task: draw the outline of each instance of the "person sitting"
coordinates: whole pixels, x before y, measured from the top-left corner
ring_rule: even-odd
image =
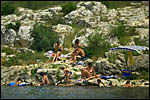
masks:
[[[21,79],[22,78],[18,78],[15,84],[15,86],[17,86],[23,82]]]
[[[81,47],[81,45],[79,39],[77,39],[76,38],[75,43],[74,47],[76,47],[74,48]]]
[[[81,60],[84,60],[85,56],[85,54],[83,50],[84,49],[78,48],[77,47],[71,55],[71,59],[70,57],[69,61],[73,61],[73,64],[75,64],[77,57],[77,56],[81,56]]]
[[[53,62],[57,61],[55,62],[57,62],[59,56],[61,56],[61,54],[63,51],[63,47],[60,41],[56,41],[58,42],[54,45],[55,53],[56,53],[54,57]]]
[[[47,84],[48,86],[50,83],[50,82],[46,74],[47,73],[41,72],[40,74],[43,78],[43,83],[39,84],[41,83],[38,83],[38,86]]]
[[[101,74],[96,75],[94,67],[92,66],[92,62],[88,62],[88,66],[87,67],[82,69],[81,76],[82,76],[82,80],[88,80],[93,78],[97,78],[101,76]]]
[[[130,81],[128,80],[125,85],[122,86],[124,87],[133,87],[130,85]]]
[[[64,71],[64,78],[63,76],[64,80],[66,76],[67,80],[67,84],[68,86],[70,82],[69,81],[70,76],[71,78],[72,73],[70,69],[70,68],[61,67],[60,69]]]
[[[84,51],[81,47],[81,45],[79,39],[76,39],[75,42],[74,48],[75,48],[71,55],[71,59],[70,57],[69,61],[73,61],[73,65],[74,63],[75,65],[76,59],[77,56],[81,56],[81,60],[84,60],[85,56],[85,52]]]

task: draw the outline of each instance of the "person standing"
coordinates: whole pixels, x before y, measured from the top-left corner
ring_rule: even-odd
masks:
[[[53,61],[54,63],[56,60],[56,63],[59,57],[60,57],[62,52],[63,52],[63,47],[60,41],[56,41],[58,42],[54,45],[55,53],[55,55]]]

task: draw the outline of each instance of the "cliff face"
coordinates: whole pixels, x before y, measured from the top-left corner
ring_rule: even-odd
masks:
[[[111,37],[112,33],[111,32],[112,27],[116,27],[118,22],[122,22],[122,21],[126,22],[126,26],[130,27],[134,27],[136,34],[131,35],[131,41],[126,45],[135,45],[134,37],[146,42],[145,46],[149,44],[149,5],[141,4],[143,3],[138,3],[138,7],[136,4],[131,4],[133,5],[124,8],[108,9],[105,5],[100,2],[92,1],[86,2],[81,2],[76,5],[77,9],[71,12],[64,16],[61,16],[64,14],[61,12],[62,8],[60,6],[41,10],[33,10],[25,8],[18,8],[16,12],[17,14],[13,14],[5,16],[1,16],[1,44],[8,44],[12,46],[17,42],[23,47],[28,47],[20,51],[26,52],[32,43],[34,38],[31,35],[35,25],[40,23],[46,26],[51,25],[44,19],[48,19],[50,22],[58,17],[64,20],[64,24],[58,22],[52,25],[52,30],[60,34],[61,38],[60,39],[64,44],[69,41],[71,35],[74,35],[71,42],[75,42],[73,41],[78,37],[83,45],[88,46],[88,44],[86,41],[88,36],[96,35],[101,34],[102,36],[106,36],[106,40],[112,47],[121,45],[118,37]],[[36,83],[37,81],[41,81],[42,77],[37,73],[42,72],[47,72],[49,77],[54,84],[61,79],[58,79],[63,76],[63,71],[59,70],[60,66],[69,66],[70,64],[66,62],[65,65],[63,62],[53,63],[55,64],[50,63],[46,64],[42,62],[39,64],[22,65],[10,66],[12,67],[1,66],[1,84],[7,84],[11,81],[16,81],[18,77],[25,79],[29,83]],[[119,53],[116,55],[118,56],[117,60],[113,61],[116,63],[110,63],[108,59],[100,58],[96,61],[95,67],[96,71],[106,74],[121,74],[122,68],[125,64],[125,59],[123,54]],[[139,66],[145,67],[149,66],[149,60],[148,62],[149,55],[144,55],[145,58],[143,60],[143,56],[138,56],[134,58],[136,67],[141,67]],[[72,79],[79,79],[81,76],[81,69],[83,68],[83,64],[75,66],[77,67],[72,67],[73,72]],[[6,26],[11,23],[16,26],[16,22],[21,22],[18,30],[10,29]],[[2,56],[1,63],[6,56],[7,60],[13,56],[18,56],[16,55],[9,55],[2,51]],[[106,56],[108,57],[110,52],[105,52]],[[67,51],[70,48],[64,47]],[[73,27],[74,24],[77,27]],[[45,54],[48,55],[48,53]],[[71,82],[74,83],[74,81]]]
[[[85,31],[84,35],[82,35],[79,37],[78,33],[80,33],[80,31],[76,34],[78,36],[74,36],[77,38],[82,38],[82,42],[85,43],[84,41],[88,35],[94,34],[96,30],[99,30],[99,33],[105,34],[103,35],[111,34],[110,31],[111,27],[116,25],[117,22],[124,21],[127,23],[126,25],[135,27],[137,32],[138,32],[138,37],[147,41],[149,40],[149,6],[147,5],[140,4],[137,7],[134,3],[130,6],[122,8],[110,9],[108,9],[105,5],[100,2],[97,2],[93,1],[91,2],[81,2],[76,5],[77,9],[64,16],[60,16],[65,20],[65,24],[57,23],[58,24],[53,26],[53,30],[59,32],[63,35],[64,33],[67,34],[74,32],[75,32],[75,30],[72,26],[72,24],[83,26],[80,30]],[[20,8],[19,6],[15,14],[13,14],[5,16],[1,16],[1,35],[2,43],[10,43],[13,45],[16,40],[26,40],[26,42],[30,42],[27,44],[30,45],[31,44],[33,39],[32,40],[31,33],[32,35],[33,26],[38,23],[46,24],[49,25],[42,19],[46,18],[53,19],[57,18],[54,16],[58,16],[62,14],[61,10],[63,8],[59,7],[50,8],[42,10],[33,10],[25,8]],[[18,31],[13,31],[12,29],[8,29],[6,26],[11,23],[15,25],[18,21],[20,22],[20,26]],[[113,40],[112,45],[118,44],[119,45],[119,43],[117,43],[117,40]],[[64,38],[62,38],[62,41],[64,41]]]

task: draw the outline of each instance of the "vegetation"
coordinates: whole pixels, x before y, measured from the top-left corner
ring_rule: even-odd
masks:
[[[18,21],[16,21],[15,25],[11,23],[10,23],[5,27],[8,29],[12,29],[16,31],[17,32],[19,30],[20,26],[20,22]]]
[[[117,8],[122,8],[126,6],[129,6],[131,2],[132,1],[99,1],[102,2],[105,6],[106,4],[106,7],[110,9]]]
[[[40,24],[36,24],[38,25],[35,25],[33,30],[31,36],[34,38],[33,43],[30,48],[34,50],[41,51],[43,51],[54,50],[53,45],[58,41],[59,37],[58,33],[53,31],[51,28],[52,27],[47,27],[47,26]]]
[[[2,66],[11,67],[11,66],[20,65],[26,65],[33,64],[37,63],[37,59],[39,59],[44,62],[47,62],[45,61],[50,60],[44,56],[43,53],[44,52],[35,52],[33,55],[33,53],[28,51],[24,52],[18,52],[11,50],[13,49],[7,48],[8,49],[4,48],[3,47],[2,51],[3,52],[3,50],[7,50],[5,51],[4,52],[6,52],[7,56],[8,54],[12,54],[17,55],[10,58],[6,58],[8,57],[2,58],[4,59],[1,63]],[[6,60],[7,59],[9,60]]]
[[[11,5],[15,7],[15,8],[19,7],[28,8],[34,10],[45,9],[51,7],[55,7],[53,6],[68,4],[66,3],[70,2],[74,4],[76,4],[81,1],[2,1],[2,3],[1,1],[2,5]]]
[[[148,41],[142,40],[138,38],[134,38],[135,45],[145,46],[149,47],[149,45]]]
[[[149,80],[149,72],[147,71],[139,71],[140,74],[133,74],[129,76],[125,77],[123,77],[123,79],[130,80],[136,80],[140,79]]]
[[[91,35],[87,37],[87,41],[86,42],[88,43],[88,47],[85,48],[85,52],[86,56],[91,57],[92,58],[93,56],[96,61],[98,57],[105,57],[105,52],[109,50],[110,47],[111,49],[110,43],[109,45],[108,41],[105,40],[107,40],[106,37],[101,34],[97,33],[95,33],[95,34],[91,36]]]
[[[118,54],[116,53],[110,53],[112,54],[108,55],[108,60],[110,63],[114,63],[115,65],[115,61],[118,57]]]
[[[113,27],[110,33],[111,33],[111,37],[117,37],[118,38],[121,45],[128,45],[128,44],[131,40],[131,36],[136,35],[134,34],[138,34],[135,32],[135,28],[133,27],[128,26],[127,27],[126,22],[119,22],[117,25],[117,27]]]
[[[14,14],[16,9],[12,4],[11,6],[11,3],[4,2],[1,6],[1,14],[4,15]]]
[[[65,15],[69,13],[74,10],[76,10],[77,7],[76,6],[74,3],[69,2],[61,6],[62,7],[62,11],[64,14]]]
[[[3,47],[2,45],[2,51],[0,52],[4,52],[8,55],[17,53],[16,52],[16,51],[7,47]]]
[[[66,24],[64,19],[62,15],[60,14],[58,15],[56,15],[52,17],[45,16],[47,17],[42,18],[42,20],[46,22],[46,25],[51,26],[57,25],[60,24]]]

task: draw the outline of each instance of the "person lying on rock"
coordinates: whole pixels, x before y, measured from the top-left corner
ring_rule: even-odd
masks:
[[[76,38],[75,43],[75,47],[74,45],[75,48],[71,55],[71,59],[70,57],[69,61],[73,61],[73,64],[75,64],[77,57],[77,56],[81,56],[81,60],[84,60],[85,58],[85,53],[83,49],[82,49],[78,38],[77,40]]]
[[[81,76],[83,81],[84,80],[88,80],[94,78],[98,78],[102,75],[100,74],[96,75],[95,70],[92,64],[92,62],[88,62],[88,66],[82,69]]]
[[[15,84],[15,86],[17,86],[23,82],[21,79],[22,78],[18,78]]]
[[[54,58],[53,61],[54,63],[56,61],[57,62],[59,56],[61,56],[61,54],[63,51],[63,47],[60,41],[56,41],[58,42],[54,45],[55,53],[56,53]]]
[[[123,85],[123,87],[132,87],[130,84],[130,83],[129,79],[126,83],[126,84]]]
[[[50,83],[50,82],[46,74],[47,73],[41,72],[40,74],[43,78],[43,83],[38,83],[38,86],[45,85],[45,84],[49,85]]]
[[[60,69],[64,71],[64,78],[63,76],[64,80],[66,77],[67,81],[67,85],[69,85],[70,81],[69,80],[70,76],[71,78],[72,72],[70,68],[61,67]]]

